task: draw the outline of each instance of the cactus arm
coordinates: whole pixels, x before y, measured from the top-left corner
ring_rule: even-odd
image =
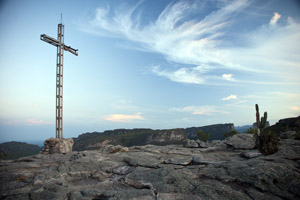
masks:
[[[256,111],[256,121],[258,133],[259,136],[261,132],[262,133],[264,128],[266,127],[267,119],[267,112],[264,112],[264,116],[260,118],[259,109],[258,104],[255,105]]]
[[[256,113],[256,124],[258,132],[258,135],[260,135],[260,117],[258,104],[255,105]]]

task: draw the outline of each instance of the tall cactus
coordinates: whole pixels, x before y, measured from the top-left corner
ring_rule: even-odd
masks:
[[[264,112],[264,116],[260,118],[260,116],[258,104],[255,105],[256,111],[256,122],[258,130],[257,134],[259,137],[260,133],[262,133],[264,128],[266,127],[267,117],[267,112]]]

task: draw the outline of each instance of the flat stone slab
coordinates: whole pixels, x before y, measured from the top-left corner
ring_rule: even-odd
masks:
[[[165,164],[170,164],[179,165],[183,165],[185,166],[191,164],[192,160],[192,157],[186,157],[182,158],[176,158],[168,159],[162,162]]]
[[[257,150],[253,150],[251,151],[247,151],[243,152],[240,154],[241,156],[249,159],[261,156],[262,154]]]
[[[254,135],[252,134],[237,134],[235,135],[234,135],[225,140],[225,144],[229,146],[234,148],[235,149],[239,149],[250,150],[255,148],[255,144]]]
[[[206,160],[202,157],[195,156],[194,158],[193,156],[192,163],[194,165],[204,165],[219,164],[226,162],[224,161],[214,161]]]

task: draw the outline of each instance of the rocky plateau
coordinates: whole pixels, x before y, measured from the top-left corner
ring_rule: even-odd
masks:
[[[0,165],[0,199],[27,199],[38,200],[42,199],[91,200],[116,200],[121,199],[158,200],[191,199],[195,200],[218,199],[227,200],[232,199],[261,200],[300,199],[300,141],[286,137],[280,140],[279,151],[272,155],[264,156],[254,149],[254,139],[252,134],[239,134],[222,141],[213,141],[205,143],[200,141],[187,140],[185,145],[175,145],[159,146],[151,145],[127,147],[108,145],[104,145],[97,150],[89,151],[72,152],[64,154],[40,154],[15,160],[1,160]]]

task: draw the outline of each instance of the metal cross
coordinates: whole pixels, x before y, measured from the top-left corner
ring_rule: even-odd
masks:
[[[68,51],[73,54],[77,56],[78,56],[78,50],[64,44],[64,26],[62,23],[58,24],[58,33],[57,40],[45,34],[40,35],[40,39],[52,45],[57,47],[57,55],[56,74],[56,138],[62,139],[63,137],[63,64],[64,50]]]

